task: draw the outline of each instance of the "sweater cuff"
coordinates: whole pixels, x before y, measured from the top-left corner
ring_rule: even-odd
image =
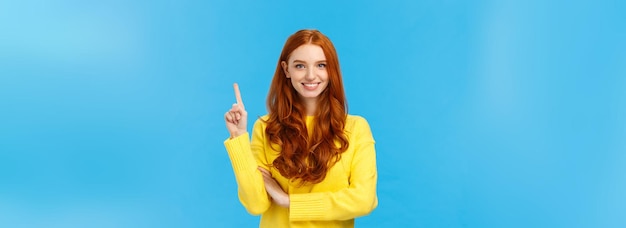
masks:
[[[232,163],[235,170],[245,170],[247,166],[254,166],[256,169],[256,162],[252,158],[251,154],[244,154],[250,151],[250,142],[248,132],[241,135],[232,139],[226,139],[224,142],[227,151]]]
[[[313,193],[309,194],[290,194],[290,220],[293,221],[320,220],[321,220],[326,216],[329,211],[329,207],[324,199],[324,195],[321,193]]]

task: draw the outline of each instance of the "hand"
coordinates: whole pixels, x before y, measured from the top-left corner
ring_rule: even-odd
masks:
[[[247,132],[247,113],[245,110],[244,106],[239,89],[238,84],[234,83],[233,85],[235,93],[237,103],[233,104],[230,110],[225,113],[225,118],[226,126],[230,134],[230,138],[232,139],[241,135]]]
[[[258,167],[258,170],[262,173],[265,185],[266,190],[274,202],[278,205],[287,208],[289,208],[290,202],[289,195],[283,191],[283,190],[273,177],[272,179],[271,173],[267,170],[261,167]]]

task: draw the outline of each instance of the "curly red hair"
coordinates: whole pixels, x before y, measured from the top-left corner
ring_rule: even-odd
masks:
[[[341,154],[347,149],[349,144],[344,129],[347,116],[347,106],[337,54],[333,44],[326,36],[316,30],[300,30],[289,37],[284,46],[278,62],[270,88],[267,100],[268,112],[267,126],[265,130],[270,142],[280,147],[280,154],[271,164],[285,177],[291,180],[299,180],[303,183],[319,183],[324,179],[328,171],[335,163],[341,159]],[[287,61],[293,51],[300,46],[305,44],[313,44],[321,47],[326,58],[329,82],[327,88],[319,95],[312,132],[309,136],[306,124],[306,109],[298,94],[285,74],[281,65],[281,61]]]

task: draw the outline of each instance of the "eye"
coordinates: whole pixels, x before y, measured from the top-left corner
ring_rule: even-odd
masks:
[[[305,68],[304,64],[296,64],[295,67],[297,69],[301,69]]]
[[[323,69],[326,68],[326,63],[320,63],[316,66],[319,66],[317,67]]]

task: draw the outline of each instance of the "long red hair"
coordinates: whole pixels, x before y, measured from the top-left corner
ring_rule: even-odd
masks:
[[[267,100],[268,112],[267,126],[265,130],[270,142],[280,147],[280,154],[271,164],[285,177],[293,181],[299,180],[303,183],[319,183],[324,179],[329,169],[341,158],[341,154],[348,148],[349,143],[344,131],[344,127],[347,116],[347,106],[337,54],[333,44],[326,36],[316,30],[300,30],[289,37],[284,46],[278,62],[270,88]],[[281,65],[282,60],[286,62],[295,49],[304,44],[313,44],[321,47],[326,58],[326,68],[329,82],[327,88],[319,95],[312,132],[309,137],[306,124],[306,109],[298,94],[287,77]]]

